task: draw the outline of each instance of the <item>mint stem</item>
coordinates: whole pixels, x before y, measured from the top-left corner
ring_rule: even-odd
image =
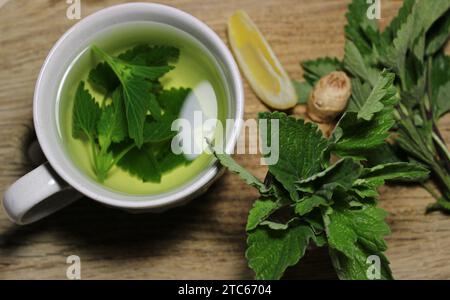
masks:
[[[441,165],[435,163],[432,167],[431,165],[434,174],[437,180],[438,180],[437,183],[442,195],[446,200],[450,200],[450,177],[446,170],[443,170]]]
[[[112,93],[108,92],[104,95],[101,105],[102,108],[106,106],[106,103],[107,99],[112,95],[110,94]]]
[[[88,135],[89,139],[89,141],[91,148],[92,161],[95,171],[98,168],[97,159],[96,160],[97,154],[97,150],[94,139],[92,136]]]
[[[131,144],[133,145],[130,145],[119,153],[119,154],[114,160],[112,165],[114,165],[118,163],[126,154],[134,148],[137,146],[135,144]]]
[[[436,125],[437,124],[433,124],[433,131],[432,135],[434,143],[437,145],[437,151],[440,158],[448,174],[450,171],[450,154],[443,138],[439,130]]]
[[[421,183],[421,185],[433,198],[437,201],[441,198],[438,193],[435,192],[432,187],[431,187],[426,183]]]
[[[440,150],[442,151],[445,156],[447,160],[450,160],[450,154],[446,146],[442,140],[440,138],[434,131],[432,134],[433,141],[438,145]]]

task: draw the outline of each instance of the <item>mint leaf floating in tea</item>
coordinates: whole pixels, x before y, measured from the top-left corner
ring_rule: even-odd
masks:
[[[78,86],[76,91],[74,104],[73,115],[73,126],[72,130],[74,138],[86,138],[90,141],[94,141],[97,135],[97,124],[100,117],[101,112],[99,106],[95,100],[87,89],[85,89],[85,84],[82,80]]]
[[[160,106],[164,109],[166,114],[169,114],[173,116],[177,116],[179,115],[184,102],[187,97],[193,90],[186,88],[172,88],[168,90],[162,90],[158,95],[158,102]]]
[[[158,121],[151,118],[147,118],[144,127],[144,142],[161,142],[173,138],[176,134],[176,132],[171,130],[171,125],[178,117],[185,100],[192,91],[191,89],[185,88],[172,88],[168,90],[161,90],[157,95],[157,103],[161,110],[165,113],[157,117]]]
[[[105,177],[105,173],[109,170],[113,163],[113,159],[111,154],[104,151],[100,152],[96,140],[99,134],[97,129],[100,118],[101,120],[102,112],[97,103],[86,88],[85,90],[85,84],[82,80],[78,86],[75,97],[73,113],[73,124],[72,133],[75,138],[87,139],[87,141],[90,145],[92,153],[92,160],[94,168],[94,172],[100,181],[103,181]]]
[[[158,163],[159,169],[163,175],[164,174],[168,172],[169,172],[178,167],[187,166],[192,163],[192,160],[188,160],[183,154],[176,154],[171,151],[167,153],[164,154],[164,153],[160,151],[159,153],[155,155],[156,158]],[[170,144],[163,144],[163,146],[167,146],[166,147],[170,146]]]
[[[119,80],[111,68],[107,63],[99,63],[95,68],[90,71],[89,76],[89,82],[95,86],[101,88],[104,93],[106,97],[110,96],[115,89],[121,84]]]
[[[93,50],[105,62],[100,62],[90,71],[88,76],[91,88],[103,94],[103,99],[97,101],[91,94],[85,82],[81,82],[76,92],[73,112],[73,138],[84,139],[91,149],[93,171],[99,181],[104,183],[114,165],[145,182],[160,182],[163,174],[190,162],[182,154],[176,156],[171,150],[171,139],[177,134],[171,128],[174,121],[178,118],[185,100],[192,91],[188,88],[173,88],[166,90],[158,80],[174,67],[167,64],[177,60],[179,56],[179,50],[169,46],[159,46],[139,45],[121,54],[117,58],[109,55],[97,47],[93,46]]]
[[[160,182],[162,175],[158,164],[154,156],[152,149],[144,147],[140,149],[134,148],[122,157],[118,162],[118,166],[132,174],[140,178],[144,182]]]
[[[123,141],[127,136],[128,132],[127,127],[127,123],[123,98],[122,88],[118,87],[115,91],[112,96],[112,103],[102,108],[101,116],[98,122],[98,138],[100,147],[103,152],[107,152],[111,143],[119,143]]]
[[[144,143],[157,143],[169,140],[173,138],[177,133],[171,129],[172,124],[175,118],[169,114],[164,114],[160,119],[156,120],[148,117],[144,125],[144,134],[143,132]]]
[[[96,46],[91,47],[97,55],[106,61],[118,78],[122,85],[125,106],[127,119],[129,136],[135,141],[137,147],[141,147],[143,143],[143,131],[145,119],[149,109],[154,118],[159,118],[161,113],[159,106],[156,102],[154,95],[150,93],[152,86],[152,81],[156,80],[172,69],[172,66],[166,66],[150,67],[130,64],[120,59],[112,57]]]
[[[83,80],[79,85],[75,96],[73,118],[73,137],[78,138],[86,139],[90,145],[91,149],[94,172],[100,182],[104,181],[108,172],[117,161],[108,149],[111,142],[118,142],[124,139],[126,134],[126,124],[124,120],[121,98],[120,93],[113,94],[113,103],[101,109],[98,104],[85,87]],[[129,146],[126,151],[130,150]]]
[[[180,52],[177,48],[169,46],[151,46],[144,44],[134,47],[119,55],[118,58],[128,63],[135,65],[139,65],[152,67],[159,66],[165,66],[172,62],[174,62],[178,60]],[[108,63],[103,62],[98,64],[95,68],[90,71],[89,76],[89,81],[94,85],[103,89],[103,90],[107,95],[112,93],[120,84],[120,82],[113,70]],[[154,85],[158,85],[155,82]]]
[[[163,66],[168,64],[171,62],[178,60],[180,53],[179,49],[171,46],[159,45],[149,46],[151,45],[142,44],[144,45],[138,45],[131,49],[119,55],[118,58],[131,63],[136,64],[150,66]]]

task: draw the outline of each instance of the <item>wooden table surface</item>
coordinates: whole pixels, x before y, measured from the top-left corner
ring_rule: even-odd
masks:
[[[103,206],[89,199],[83,199],[46,219],[32,225],[21,227],[12,224],[0,210],[0,279],[66,279],[66,256],[77,255],[81,258],[81,275],[83,279],[250,279],[253,275],[244,258],[245,244],[245,224],[248,211],[258,193],[244,184],[237,176],[227,173],[206,194],[187,205],[161,214],[149,214],[133,215]],[[42,63],[54,42],[77,21],[66,19],[66,0],[0,0],[0,194],[18,178],[34,167],[26,155],[26,148],[35,137],[32,122],[32,100],[35,81]],[[226,20],[237,8],[246,10],[263,32],[292,78],[299,79],[303,75],[298,61],[324,56],[343,57],[345,14],[348,0],[174,0],[160,1],[188,12],[204,21],[226,41]],[[388,238],[388,253],[396,279],[450,279],[450,217],[438,213],[424,215],[425,207],[433,200],[425,191],[417,187],[388,186],[382,189],[381,206],[389,212],[388,220],[393,232]],[[333,279],[335,276],[325,248],[309,252],[299,265],[288,270],[285,278],[298,279]],[[245,118],[255,118],[257,112],[266,110],[245,82]],[[125,1],[107,0],[101,1],[81,0],[83,17],[102,8]],[[260,178],[264,176],[266,169],[258,165],[259,157],[243,155],[235,158]],[[396,13],[402,1],[383,0],[381,24],[386,24]],[[446,140],[450,142],[450,118],[446,118],[440,125]]]

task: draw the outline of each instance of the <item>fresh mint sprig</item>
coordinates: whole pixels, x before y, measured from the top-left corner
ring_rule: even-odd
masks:
[[[141,147],[143,143],[143,134],[145,119],[149,110],[154,118],[157,119],[161,117],[161,110],[155,96],[150,92],[152,87],[152,82],[158,79],[171,70],[171,66],[165,66],[151,67],[131,64],[117,58],[112,57],[96,46],[92,46],[93,51],[109,65],[119,80],[123,91],[123,95],[128,126],[128,134],[135,142],[137,147]]]
[[[173,68],[168,62],[176,61],[179,55],[179,50],[175,48],[166,46],[157,46],[139,45],[116,57],[112,56],[95,46],[91,47],[94,52],[102,61],[90,71],[88,79],[92,89],[96,89],[103,94],[103,99],[97,101],[91,94],[84,81],[80,83],[75,95],[73,114],[73,138],[86,140],[91,150],[92,164],[95,175],[100,182],[105,181],[112,168],[116,166],[139,178],[143,181],[160,182],[162,174],[180,165],[189,163],[182,155],[176,155],[171,152],[170,141],[176,133],[171,130],[171,124],[178,116],[185,99],[190,92],[189,88],[173,88],[165,91],[158,80]]]
[[[391,232],[384,219],[388,213],[377,207],[378,188],[386,182],[391,180],[414,181],[426,179],[428,171],[419,164],[399,162],[367,166],[365,157],[366,153],[383,145],[393,123],[392,114],[398,101],[393,82],[393,74],[381,71],[376,86],[368,94],[368,100],[382,105],[375,110],[370,109],[359,118],[357,112],[348,112],[342,116],[333,134],[329,139],[325,139],[315,124],[305,122],[278,112],[268,113],[260,113],[259,118],[266,120],[277,120],[279,124],[279,161],[270,167],[264,183],[259,180],[235,162],[231,157],[221,154],[216,154],[219,161],[231,171],[236,173],[251,186],[259,190],[260,196],[249,213],[246,230],[248,234],[246,256],[250,267],[255,271],[257,279],[279,279],[287,268],[296,264],[303,256],[308,246],[312,242],[319,247],[327,245],[338,276],[342,279],[367,279],[368,257],[375,256],[381,261],[380,279],[392,279],[388,261],[384,254],[387,248],[384,237]],[[330,156],[339,156],[339,160],[332,164]],[[262,140],[269,135],[261,133]],[[354,125],[362,131],[356,131]],[[263,143],[271,143],[264,139]]]

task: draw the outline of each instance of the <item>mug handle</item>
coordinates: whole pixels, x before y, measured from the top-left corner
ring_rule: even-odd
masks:
[[[50,165],[46,162],[27,174],[20,178],[7,189],[4,195],[3,202],[4,209],[9,218],[18,225],[25,225],[39,220],[70,204],[83,196],[71,187],[65,182],[51,169]]]

